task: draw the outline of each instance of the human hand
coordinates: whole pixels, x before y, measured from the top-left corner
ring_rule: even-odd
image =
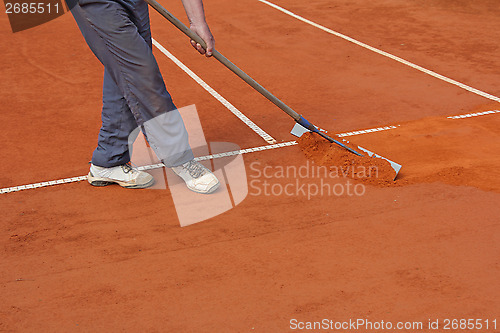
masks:
[[[200,38],[204,40],[207,46],[206,50],[198,43],[191,39],[191,44],[200,54],[204,54],[207,57],[211,57],[214,49],[215,41],[213,36],[207,24],[205,23],[199,25],[191,24],[190,29],[197,34]]]

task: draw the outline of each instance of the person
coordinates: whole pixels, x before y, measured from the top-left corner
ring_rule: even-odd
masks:
[[[69,8],[83,36],[91,50],[104,66],[102,120],[97,147],[93,153],[88,179],[90,185],[103,186],[116,183],[125,188],[145,188],[154,184],[154,178],[149,174],[132,167],[130,161],[129,140],[134,140],[134,132],[139,126],[150,145],[160,160],[182,178],[190,190],[200,193],[212,193],[219,187],[219,181],[211,171],[195,160],[188,141],[188,135],[181,117],[167,90],[157,63],[152,52],[152,42],[148,6],[144,0],[78,0]],[[202,0],[182,0],[192,30],[200,36],[207,44],[206,51],[201,45],[191,40],[192,45],[200,54],[210,57],[214,49],[214,39],[206,21]]]

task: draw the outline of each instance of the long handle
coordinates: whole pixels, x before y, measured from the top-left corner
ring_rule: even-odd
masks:
[[[270,101],[294,119],[298,123],[309,130],[318,134],[329,141],[338,145],[359,156],[363,156],[362,154],[340,142],[330,137],[324,133],[318,130],[318,128],[311,123],[271,93],[220,53],[216,50],[213,50],[213,56],[224,65]],[[144,0],[150,5],[159,13],[168,20],[186,35],[206,49],[206,43],[195,33],[169,12],[155,0]]]
[[[213,50],[213,56],[224,65],[256,90],[298,122],[302,116],[296,112],[253,79],[224,56],[216,50]],[[144,0],[163,16],[173,24],[186,35],[193,40],[201,45],[206,50],[206,43],[195,33],[169,12],[155,0]]]

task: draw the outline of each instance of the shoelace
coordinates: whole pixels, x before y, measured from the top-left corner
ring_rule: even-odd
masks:
[[[199,163],[194,161],[190,161],[185,164],[184,167],[189,173],[193,178],[198,178],[206,174],[206,169]]]
[[[126,163],[128,164],[121,165],[121,169],[125,172],[123,173],[128,173],[132,172],[132,173],[136,172],[135,168],[134,170],[130,163]]]

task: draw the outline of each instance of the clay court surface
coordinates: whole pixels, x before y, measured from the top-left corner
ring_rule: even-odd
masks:
[[[490,326],[474,332],[500,332],[490,325],[495,318],[500,326],[500,175],[500,112],[454,119],[448,117],[500,110],[499,70],[500,10],[497,0],[473,0],[380,1],[274,0],[275,4],[316,23],[498,98],[483,97],[309,25],[256,0],[205,0],[206,15],[217,42],[217,49],[294,109],[333,134],[394,125],[393,129],[349,136],[349,140],[404,165],[397,181],[373,185],[350,179],[327,179],[330,183],[365,185],[363,195],[258,195],[252,187],[244,201],[226,213],[181,229],[170,190],[127,190],[115,185],[96,189],[84,181],[0,194],[0,332],[289,332],[291,319],[306,321],[362,319],[397,322],[424,322],[424,328],[404,332],[434,332],[426,328],[429,319],[489,319]],[[69,13],[43,25],[13,35],[4,12],[0,20],[1,73],[0,90],[2,161],[0,168],[0,189],[87,174],[100,123],[102,68],[88,48]],[[296,140],[290,133],[294,121],[214,60],[199,56],[181,33],[151,9],[153,38],[280,143]],[[178,107],[196,104],[207,142],[233,142],[243,149],[268,145],[155,47],[154,51],[171,95]],[[297,145],[243,154],[249,184],[257,175],[250,165],[297,168],[310,162]],[[181,1],[161,1],[165,7],[186,23]],[[276,177],[268,181],[283,186],[297,179]],[[306,183],[318,183],[320,179],[302,179]]]

